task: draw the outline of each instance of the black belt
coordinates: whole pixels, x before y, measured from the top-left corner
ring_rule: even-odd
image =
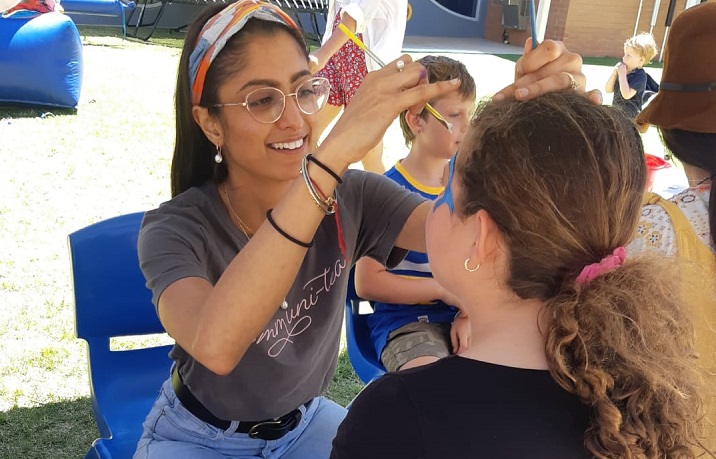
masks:
[[[248,434],[252,438],[257,438],[265,440],[276,440],[281,438],[296,427],[299,423],[302,417],[301,411],[298,408],[287,414],[277,418],[260,421],[243,421],[239,423],[236,432]],[[221,419],[212,414],[192,393],[189,389],[183,382],[175,365],[171,373],[172,384],[175,394],[184,407],[197,418],[222,430],[227,430],[231,425],[231,421]],[[308,408],[310,401],[304,405]]]

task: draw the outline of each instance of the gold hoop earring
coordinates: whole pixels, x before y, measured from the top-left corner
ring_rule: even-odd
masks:
[[[223,162],[223,158],[221,148],[217,143],[216,148],[216,150],[217,152],[214,158],[215,162],[218,164],[222,163]]]
[[[482,263],[478,263],[476,267],[472,268],[469,267],[469,263],[470,259],[469,257],[465,260],[464,265],[464,267],[466,271],[470,272],[474,272],[478,270],[481,264]]]

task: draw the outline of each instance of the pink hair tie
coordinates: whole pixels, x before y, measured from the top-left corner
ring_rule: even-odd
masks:
[[[620,246],[620,247],[615,248],[611,255],[604,257],[599,263],[595,263],[585,266],[575,281],[579,284],[583,285],[603,274],[614,270],[622,266],[626,258],[626,251],[624,247]]]

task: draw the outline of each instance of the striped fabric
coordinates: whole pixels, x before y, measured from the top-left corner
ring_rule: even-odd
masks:
[[[390,304],[379,302],[373,302],[374,312],[368,316],[367,323],[371,332],[371,337],[375,347],[377,355],[380,356],[385,345],[390,332],[412,322],[451,323],[458,309],[448,305],[438,300],[419,304]],[[432,274],[426,253],[409,251],[404,260],[388,272],[406,278],[431,278]],[[427,186],[419,182],[398,162],[395,166],[384,174],[407,189],[420,194],[427,199],[433,200],[444,191],[444,187],[435,187]]]
[[[298,26],[286,13],[276,6],[259,0],[240,0],[229,5],[209,20],[202,29],[193,52],[189,60],[189,70],[193,105],[199,105],[201,98],[206,75],[210,65],[228,41],[232,37],[242,29],[248,20],[255,17],[262,20],[279,22],[298,30]]]

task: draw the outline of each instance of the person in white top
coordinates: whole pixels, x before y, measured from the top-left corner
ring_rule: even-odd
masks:
[[[328,21],[322,42],[323,46],[333,35],[333,30],[337,25],[337,11],[352,17],[356,24],[355,32],[362,33],[364,43],[385,62],[392,61],[401,55],[403,41],[405,36],[408,2],[404,0],[336,0],[329,3]],[[378,70],[379,65],[366,56],[366,64],[368,71]],[[340,37],[340,41],[346,42],[346,37]],[[318,50],[312,55],[321,55]]]
[[[401,55],[407,20],[408,0],[332,0],[329,7],[327,24],[321,47],[310,53],[310,71],[316,75],[327,78],[331,84],[331,91],[327,105],[317,115],[319,132],[323,132],[338,115],[343,107],[347,106],[369,71],[377,70],[380,66],[369,57],[343,33],[334,33],[340,23],[359,36],[370,50],[385,62],[393,61]],[[362,161],[364,169],[381,174],[386,171],[382,161],[382,140]]]

